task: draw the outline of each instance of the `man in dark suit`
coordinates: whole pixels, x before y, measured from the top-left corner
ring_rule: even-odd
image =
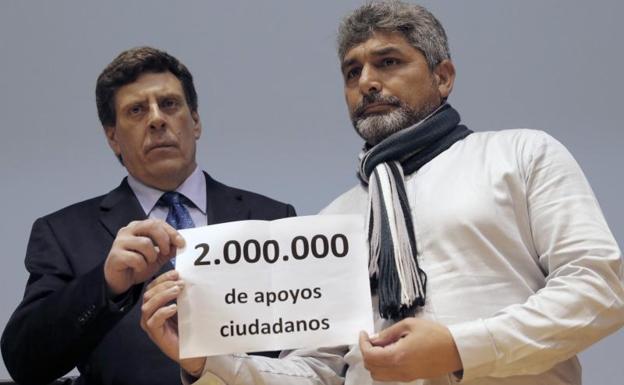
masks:
[[[140,298],[144,282],[173,268],[170,260],[184,241],[175,229],[237,220],[254,219],[270,220],[294,215],[293,207],[260,195],[222,185],[198,168],[195,159],[196,142],[202,133],[192,76],[185,66],[167,53],[148,47],[142,47],[123,52],[106,67],[98,79],[96,90],[98,113],[111,148],[127,170],[128,175],[117,188],[102,196],[78,203],[36,220],[33,226],[25,261],[29,276],[24,297],[3,331],[1,345],[4,361],[13,378],[21,384],[46,384],[77,367],[81,374],[76,384],[180,384],[179,367],[160,351],[140,328]]]

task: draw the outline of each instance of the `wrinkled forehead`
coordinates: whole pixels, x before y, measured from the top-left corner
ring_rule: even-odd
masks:
[[[369,27],[371,28],[363,29],[359,30],[347,39],[347,43],[342,49],[340,60],[344,59],[348,52],[355,47],[364,43],[376,35],[383,34],[389,34],[401,36],[404,38],[407,36],[403,30],[393,28],[391,29],[377,28]]]
[[[349,47],[341,60],[341,67],[345,67],[362,55],[381,56],[389,53],[406,51],[415,49],[407,40],[402,33],[398,32],[374,31],[365,39],[361,39],[362,41]]]
[[[150,96],[175,95],[183,96],[184,93],[182,85],[178,78],[170,72],[166,71],[162,72],[145,72],[141,74],[133,81],[118,88],[115,93],[115,104],[118,105],[126,101],[138,99],[144,99]]]

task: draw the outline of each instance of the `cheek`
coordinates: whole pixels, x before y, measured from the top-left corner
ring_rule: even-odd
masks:
[[[345,92],[345,99],[349,113],[352,114],[358,104],[360,99],[358,95],[354,92]]]
[[[127,134],[120,138],[120,149],[123,156],[124,154],[126,158],[134,158],[139,157],[142,152],[142,138],[138,135],[129,135]]]

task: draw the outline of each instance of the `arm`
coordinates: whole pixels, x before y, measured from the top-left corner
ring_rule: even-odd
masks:
[[[157,264],[167,260],[168,256],[141,251],[143,247],[127,240],[127,236],[132,233],[128,226],[120,231],[110,251],[106,262],[100,264],[83,274],[76,274],[65,243],[60,241],[54,229],[45,217],[36,221],[32,230],[26,257],[26,266],[30,274],[24,298],[10,319],[3,333],[1,347],[7,368],[16,381],[27,383],[48,383],[69,371],[85,359],[106,334],[126,313],[138,299],[142,286],[137,284],[150,272],[139,263],[128,261],[138,258],[145,261],[144,266]],[[111,287],[106,277],[106,263],[109,265],[112,275],[122,277],[114,281],[115,286]],[[121,293],[121,300],[114,302],[108,298]],[[97,255],[96,245],[89,244],[87,248]],[[156,255],[155,263],[151,263],[146,259]],[[138,233],[147,233],[144,227],[139,227]],[[128,270],[136,271],[140,270],[140,274],[128,274]],[[137,251],[132,255],[123,250],[129,249]],[[76,239],[76,244],[89,241]],[[163,244],[161,249],[165,250],[168,246]],[[120,268],[125,262],[127,269]]]
[[[180,364],[183,370],[182,380],[187,384],[198,379],[197,384],[226,384],[230,385],[265,384],[311,385],[324,384],[338,385],[343,383],[344,362],[342,357],[346,352],[346,347],[314,350],[300,350],[282,353],[279,359],[242,354],[184,359],[179,359],[179,341],[177,331],[177,307],[174,302],[182,291],[185,284],[179,278],[178,271],[170,271],[160,276],[149,284],[144,296],[142,310],[141,325],[155,344],[170,358]]]
[[[345,366],[343,357],[347,350],[346,346],[311,350],[305,349],[283,353],[278,359],[258,356],[251,356],[243,354],[207,357],[202,375],[194,385],[296,385],[342,385],[344,381]]]
[[[546,276],[546,285],[522,303],[505,308],[490,317],[450,326],[450,330],[457,345],[464,368],[464,380],[485,376],[501,377],[540,373],[573,356],[601,338],[617,330],[624,321],[624,290],[622,286],[622,266],[621,253],[607,226],[597,202],[580,168],[565,148],[549,136],[542,135],[539,145],[529,146],[522,170],[526,187],[526,201],[532,238],[539,264]]]
[[[592,192],[579,167],[564,147],[546,135],[542,135],[540,145],[518,146],[529,149],[528,155],[520,154],[524,168],[520,173],[524,178],[530,227],[526,232],[532,235],[540,267],[546,276],[546,285],[522,303],[508,306],[490,317],[448,326],[422,319],[407,318],[369,338],[365,334],[360,337],[360,346],[365,366],[376,380],[410,381],[419,378],[431,378],[451,373],[465,380],[488,376],[497,377],[538,374],[571,357],[594,342],[619,328],[624,322],[624,291],[622,287],[622,271],[621,254],[604,220]]]

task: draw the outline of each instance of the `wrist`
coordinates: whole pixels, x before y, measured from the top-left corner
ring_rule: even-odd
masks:
[[[106,262],[104,265],[104,279],[108,298],[111,298],[123,295],[125,293],[133,286],[128,284],[123,282],[117,274],[120,274],[111,270],[108,267]]]
[[[203,372],[206,360],[206,357],[199,357],[195,358],[184,359],[179,362],[181,366],[189,375],[199,378]]]
[[[460,378],[463,374],[463,365],[459,351],[452,334],[449,328],[445,326],[449,344],[448,351],[450,356],[448,362],[450,366],[449,372],[451,372]]]

